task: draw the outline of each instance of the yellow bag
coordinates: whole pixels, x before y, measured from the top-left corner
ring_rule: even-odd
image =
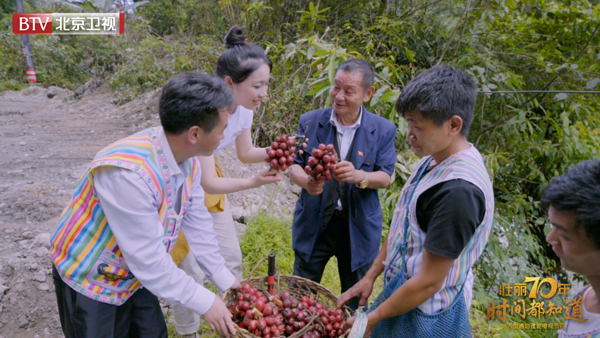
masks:
[[[181,229],[177,241],[174,247],[170,253],[171,256],[176,265],[179,265],[189,252],[190,250],[189,246],[182,230]],[[225,208],[225,194],[205,194],[205,205],[209,211],[214,212],[223,212]],[[215,169],[218,177],[224,177],[223,173],[221,169],[217,163],[217,159],[215,155]]]

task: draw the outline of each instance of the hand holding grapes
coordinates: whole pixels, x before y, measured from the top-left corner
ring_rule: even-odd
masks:
[[[332,174],[335,173],[335,167],[338,160],[333,144],[326,145],[324,144],[319,144],[318,148],[313,149],[310,157],[308,159],[308,165],[304,169],[307,175],[308,175],[315,181],[328,181],[332,179]]]
[[[335,177],[338,181],[347,183],[356,184],[360,183],[364,178],[364,172],[355,169],[354,165],[348,161],[342,161],[336,165],[335,170]]]
[[[236,326],[232,320],[233,317],[229,310],[221,298],[217,296],[215,296],[213,303],[208,311],[204,314],[204,318],[209,325],[211,329],[218,332],[226,337],[235,336],[236,332]]]
[[[280,181],[283,179],[278,170],[273,169],[260,171],[257,174],[253,179],[256,187],[271,183],[275,183]]]
[[[322,193],[323,192],[324,184],[325,184],[323,180],[315,180],[312,176],[308,175],[307,176],[307,190],[310,195],[318,195]]]

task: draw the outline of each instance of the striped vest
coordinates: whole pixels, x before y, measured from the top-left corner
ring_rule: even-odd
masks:
[[[118,141],[101,150],[95,157],[84,175],[80,178],[71,202],[63,212],[57,228],[51,238],[51,252],[53,261],[63,281],[76,291],[92,299],[109,304],[121,305],[140,287],[140,283],[128,268],[95,193],[94,184],[94,169],[103,166],[114,166],[134,171],[147,183],[147,188],[153,192],[158,218],[164,228],[164,245],[167,252],[172,249],[177,239],[181,223],[192,203],[192,182],[198,174],[198,160],[194,158],[189,159],[189,174],[183,185],[181,205],[181,212],[177,214],[174,207],[175,188],[171,186],[171,179],[163,149],[157,136],[159,127],[145,130]]]
[[[493,225],[494,207],[493,187],[481,155],[477,149],[472,145],[469,149],[456,153],[432,168],[430,172],[423,176],[416,189],[409,207],[409,226],[406,265],[408,278],[419,273],[422,265],[423,250],[426,234],[419,227],[416,214],[416,207],[419,196],[425,191],[442,182],[458,179],[468,181],[480,189],[485,197],[485,215],[483,220],[468,243],[452,266],[441,290],[432,297],[417,307],[426,314],[432,314],[448,308],[460,290],[461,286],[465,283],[464,290],[467,307],[471,306],[473,280],[472,267],[482,253],[486,245]],[[406,202],[414,187],[413,179],[419,172],[415,170],[404,187],[395,210],[388,237],[388,257],[385,264],[390,264],[390,275],[402,270],[402,258],[399,257],[392,262],[387,262],[404,240],[404,221],[406,213]],[[429,158],[420,160],[418,168]]]

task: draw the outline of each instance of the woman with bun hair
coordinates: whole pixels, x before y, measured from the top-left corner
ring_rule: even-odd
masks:
[[[224,137],[212,156],[199,157],[201,166],[201,184],[205,192],[205,204],[214,219],[214,227],[218,237],[219,246],[225,261],[225,268],[229,269],[237,279],[242,280],[242,255],[229,203],[225,194],[258,187],[265,184],[282,181],[281,175],[275,171],[261,171],[251,178],[225,178],[215,159],[219,150],[235,142],[237,157],[242,163],[255,163],[262,162],[266,156],[265,148],[258,148],[253,145],[251,134],[253,112],[267,95],[272,64],[263,49],[256,45],[246,42],[241,27],[233,26],[225,37],[226,49],[217,61],[216,75],[223,79],[232,92],[234,97]],[[194,257],[191,253],[184,237],[180,233],[180,238],[171,254],[176,264],[202,284],[203,275]],[[199,315],[181,306],[174,306],[173,310],[175,327],[179,335],[186,337],[196,337],[200,323]]]

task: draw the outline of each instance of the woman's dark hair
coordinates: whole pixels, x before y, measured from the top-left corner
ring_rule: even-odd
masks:
[[[222,79],[199,72],[188,72],[180,74],[171,77],[163,88],[159,103],[159,114],[160,120],[165,132],[177,135],[182,133],[197,125],[209,134],[220,120],[218,109],[229,107],[233,101],[233,97],[231,92]]]
[[[252,73],[265,63],[272,69],[272,63],[262,48],[252,43],[245,43],[245,38],[241,28],[236,25],[231,28],[225,37],[225,43],[227,48],[218,59],[217,63],[216,74],[223,79],[228,75],[234,83],[240,83],[247,79]]]

